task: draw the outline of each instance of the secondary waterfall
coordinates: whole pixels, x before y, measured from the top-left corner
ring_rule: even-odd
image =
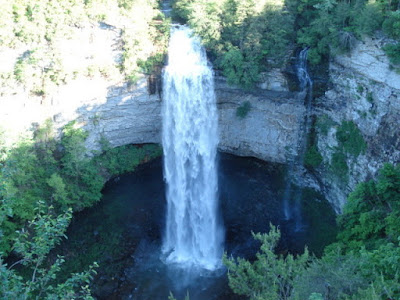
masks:
[[[288,178],[286,184],[283,201],[284,211],[285,218],[288,220],[292,218],[296,221],[296,227],[300,230],[302,227],[302,217],[301,206],[302,190],[298,189],[293,192],[292,184],[295,168],[300,169],[304,166],[304,159],[308,144],[308,136],[311,125],[311,116],[313,83],[308,72],[307,63],[307,57],[309,48],[305,48],[300,51],[295,67],[296,67],[296,74],[299,81],[300,93],[304,94],[305,98],[304,103],[306,110],[301,126],[303,134],[299,136],[299,139],[297,143],[297,156],[293,158],[289,163],[288,174]],[[291,206],[289,202],[291,198],[295,198],[292,204]]]
[[[223,230],[218,221],[217,172],[216,159],[218,139],[217,124],[217,113],[212,69],[208,65],[205,51],[201,44],[199,38],[193,36],[192,31],[185,26],[172,29],[168,53],[168,62],[163,75],[163,123],[162,142],[164,153],[164,175],[167,186],[167,207],[166,230],[163,245],[163,252],[168,256],[166,261],[193,265],[212,270],[220,264],[222,253]]]

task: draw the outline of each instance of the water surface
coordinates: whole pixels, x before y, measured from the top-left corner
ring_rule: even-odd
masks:
[[[171,291],[180,300],[189,292],[191,300],[202,299],[242,299],[230,293],[224,268],[214,272],[200,271],[194,268],[186,271],[172,265],[164,264],[161,248],[165,225],[165,212],[166,208],[165,189],[162,172],[162,159],[157,159],[139,167],[137,171],[110,181],[103,190],[103,199],[95,206],[75,215],[67,234],[69,238],[56,251],[66,257],[65,272],[76,272],[88,267],[90,262],[97,261],[100,266],[92,287],[95,297],[99,299],[166,299]],[[303,221],[304,225],[301,231],[296,230],[295,222],[285,220],[282,207],[282,196],[285,186],[282,166],[269,164],[255,159],[237,157],[225,154],[219,154],[219,205],[225,229],[225,251],[230,255],[253,259],[259,245],[251,236],[251,232],[268,232],[270,222],[279,226],[282,232],[282,238],[277,251],[284,254],[290,251],[295,253],[302,252],[306,243],[314,253],[320,253],[323,246],[332,241],[335,233],[335,223],[332,209],[318,193],[310,190],[302,190]]]

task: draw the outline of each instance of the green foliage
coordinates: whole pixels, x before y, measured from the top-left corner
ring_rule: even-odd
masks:
[[[0,169],[1,171],[2,164],[5,158],[7,150],[6,142],[5,137],[5,132],[0,126]]]
[[[388,44],[384,46],[385,53],[387,54],[392,64],[399,65],[400,63],[400,43],[396,43],[398,44]]]
[[[236,116],[240,118],[241,119],[245,118],[251,109],[251,103],[248,101],[244,101],[238,108],[237,106],[236,112]]]
[[[67,203],[67,197],[66,186],[63,179],[59,174],[55,173],[53,173],[50,178],[46,181],[48,185],[52,190],[51,198],[57,203]]]
[[[218,47],[218,41],[221,37],[221,32],[223,29],[221,25],[221,18],[222,8],[221,1],[214,1],[200,0],[198,1],[193,1],[190,6],[190,14],[188,17],[188,23],[195,31],[198,34],[202,37],[203,43],[209,47]]]
[[[123,52],[121,68],[124,73],[126,78],[133,84],[140,78],[141,74],[147,74],[153,72],[163,61],[167,47],[169,35],[170,20],[162,16],[155,8],[155,1],[151,0],[145,0],[143,1],[129,1],[129,5],[124,4],[121,6],[129,8],[122,12],[128,19],[130,26],[125,26],[122,33],[123,45]]]
[[[120,68],[125,77],[139,76],[141,71],[139,61],[146,62],[148,58],[156,57],[165,52],[168,38],[169,21],[161,16],[155,0],[88,0],[84,1],[72,0],[61,0],[55,1],[37,0],[33,3],[29,0],[2,1],[2,11],[0,15],[0,40],[2,45],[10,48],[25,49],[25,53],[21,55],[16,62],[13,75],[1,74],[3,79],[7,78],[10,86],[20,84],[27,90],[38,96],[44,96],[50,93],[60,85],[65,83],[74,78],[79,74],[85,76],[93,76],[97,74],[106,77],[118,72],[116,66],[108,64],[89,65],[86,69],[78,68],[74,69],[67,65],[62,54],[63,50],[60,41],[66,39],[79,38],[83,28],[91,28],[94,22],[103,22],[122,30],[123,50],[123,57]]]
[[[228,83],[232,84],[241,85],[246,88],[250,88],[258,78],[259,70],[259,65],[254,61],[246,62],[241,51],[237,48],[233,47],[223,55],[220,65],[223,69],[223,74],[227,77]]]
[[[387,17],[386,17],[382,27],[385,33],[390,37],[394,39],[400,40],[400,10],[396,10],[398,11],[393,11],[389,13]]]
[[[370,2],[360,9],[360,14],[354,17],[354,30],[356,34],[360,36],[365,35],[372,35],[376,30],[381,29],[382,23],[384,19],[383,13],[380,9],[379,5],[376,3]],[[357,8],[355,13],[358,13]]]
[[[160,148],[153,145],[146,145],[142,147],[128,146],[113,149],[105,147],[105,151],[100,156],[93,158],[89,157],[84,143],[87,136],[86,132],[80,128],[75,128],[76,123],[72,122],[64,127],[61,141],[54,140],[51,121],[46,121],[44,125],[37,127],[34,133],[34,139],[24,139],[13,149],[4,152],[4,157],[0,162],[0,200],[4,219],[0,227],[4,235],[0,243],[0,251],[8,253],[15,235],[15,231],[23,227],[26,223],[34,218],[36,210],[40,201],[44,201],[48,206],[54,206],[56,213],[65,212],[70,206],[75,212],[92,205],[101,198],[101,190],[105,181],[111,176],[131,171],[140,163],[160,155]]]
[[[135,146],[131,145],[123,146],[117,148],[107,149],[104,153],[94,158],[94,162],[100,167],[100,169],[107,173],[108,175],[115,176],[125,173],[134,171],[136,167],[140,164],[162,155],[162,150],[159,145],[147,144],[149,145]]]
[[[336,136],[338,144],[331,158],[330,168],[334,175],[341,179],[344,183],[348,181],[348,175],[349,167],[347,163],[347,159],[354,159],[366,151],[367,145],[360,131],[355,123],[351,121],[343,121],[339,127],[337,127]]]
[[[72,122],[63,127],[63,135],[61,139],[61,144],[63,147],[62,156],[60,160],[61,164],[61,168],[60,172],[66,183],[67,189],[68,201],[60,204],[64,207],[71,206],[76,210],[80,210],[91,205],[100,199],[101,195],[100,191],[103,185],[103,178],[98,175],[98,170],[89,157],[85,156],[86,150],[84,142],[88,134],[83,129],[74,127],[76,123]]]
[[[258,81],[260,72],[264,71],[273,66],[282,64],[287,54],[287,48],[294,38],[293,29],[294,19],[280,0],[275,1],[267,0],[260,1],[248,0],[226,0],[222,1],[212,0],[177,0],[174,5],[177,14],[187,22],[202,39],[209,52],[215,66],[221,68],[229,83],[240,85],[246,88],[251,88]]]
[[[367,96],[366,98],[368,102],[373,103],[374,103],[374,101],[372,93],[373,92],[369,92],[368,91]]]
[[[72,217],[72,210],[70,209],[63,214],[55,218],[53,216],[53,207],[49,206],[46,210],[45,202],[39,201],[38,205],[35,209],[36,217],[28,223],[27,229],[23,228],[17,232],[17,237],[14,246],[14,250],[24,258],[23,264],[29,263],[33,263],[33,265],[38,265],[42,264],[45,257],[55,245],[59,244],[62,237],[65,237],[64,233]]]
[[[344,182],[348,182],[348,173],[349,169],[347,164],[346,157],[344,153],[340,151],[337,151],[333,153],[331,160],[330,167],[333,173],[334,174]]]
[[[269,234],[253,234],[253,237],[261,242],[260,252],[257,253],[256,260],[252,262],[239,258],[227,258],[226,254],[224,255],[223,262],[227,266],[228,270],[229,285],[235,293],[249,297],[251,299],[289,299],[293,291],[293,284],[296,278],[303,272],[310,260],[309,254],[307,248],[303,254],[295,257],[289,253],[286,257],[275,254],[274,250],[280,238],[280,231],[275,227],[271,225]]]
[[[285,258],[274,253],[274,248],[279,238],[279,232],[273,227],[268,235],[255,235],[262,242],[261,252],[257,254],[257,258],[253,263],[239,258],[237,260],[224,258],[224,262],[228,268],[229,285],[235,293],[247,296],[251,299],[284,299],[299,300],[308,299],[319,300],[323,299],[334,300],[358,300],[363,299],[376,300],[399,299],[400,295],[400,167],[387,164],[381,170],[377,180],[359,184],[349,197],[344,209],[343,214],[338,216],[340,228],[337,241],[326,248],[324,254],[320,259],[314,258],[310,261],[307,252],[292,261],[293,256],[289,255]]]
[[[309,54],[309,58],[310,62],[316,64],[320,63],[322,59],[329,55],[340,53],[351,50],[354,46],[356,41],[367,35],[372,35],[375,31],[383,28],[388,35],[399,40],[397,27],[398,25],[398,6],[392,1],[363,1],[323,0],[317,0],[313,1],[300,1],[296,4],[289,1],[292,5],[292,9],[296,15],[299,26],[297,43],[311,47]],[[307,5],[306,11],[302,8]]]
[[[168,297],[168,300],[177,300],[172,293],[171,291]],[[189,292],[188,291],[184,299],[185,300],[190,300]]]
[[[357,259],[359,271],[352,272],[364,280],[364,282],[359,291],[346,299],[397,299],[400,294],[400,249],[399,245],[400,239],[400,205],[400,167],[386,164],[381,170],[377,180],[359,184],[349,197],[344,209],[343,214],[339,216],[338,221],[341,229],[338,235],[338,242],[330,247],[326,254],[327,258],[332,256],[332,250],[339,246],[342,252]]]
[[[315,168],[319,166],[323,161],[322,155],[320,153],[316,145],[312,145],[312,146],[308,148],[306,153],[305,154],[304,162],[305,166]]]
[[[313,260],[309,267],[300,275],[294,286],[295,294],[293,298],[299,300],[307,298],[314,293],[318,293],[324,297],[321,299],[344,299],[348,296],[357,293],[359,289],[368,287],[368,280],[361,275],[362,264],[361,259],[352,255],[343,255],[337,250],[331,253],[318,260]]]
[[[55,283],[56,277],[61,265],[64,261],[62,257],[58,257],[54,264],[47,268],[44,263],[47,255],[54,246],[59,243],[71,219],[72,215],[70,210],[54,218],[51,206],[46,209],[44,203],[40,202],[36,210],[36,216],[29,224],[27,230],[23,229],[17,232],[18,234],[14,246],[15,251],[20,255],[21,259],[13,264],[9,267],[5,264],[2,256],[0,254],[0,277],[2,283],[0,287],[0,298],[6,299],[93,299],[90,294],[89,284],[92,277],[96,272],[94,268],[96,264],[90,267],[88,271],[74,274],[64,282],[60,283]],[[30,269],[30,275],[24,279],[14,268],[17,264],[22,264],[28,269]]]
[[[328,115],[323,115],[318,117],[316,123],[316,127],[322,135],[327,136],[329,129],[336,125],[336,123],[331,119],[330,119]]]
[[[400,166],[395,167],[386,163],[381,172],[377,182],[373,181],[362,183],[349,196],[347,205],[345,206],[343,214],[339,217],[339,224],[342,228],[342,232],[338,236],[344,247],[355,248],[364,245],[369,249],[377,246],[382,243],[382,239],[395,243],[400,235],[399,227],[400,229],[400,192]]]
[[[356,157],[361,154],[365,152],[367,146],[361,133],[357,126],[354,122],[350,121],[344,121],[338,128],[336,133],[336,137],[339,143],[339,148],[344,150],[347,153]]]
[[[53,136],[53,127],[51,121],[47,121],[41,126],[37,126],[34,132],[34,139],[24,139],[12,149],[7,149],[0,140],[0,208],[0,253],[7,255],[12,250],[22,258],[10,267],[5,266],[4,258],[0,256],[0,298],[5,299],[92,299],[90,295],[89,282],[94,272],[93,266],[85,264],[83,268],[89,268],[87,272],[70,274],[61,273],[64,260],[61,256],[51,264],[46,257],[50,250],[60,242],[72,216],[72,212],[91,205],[100,199],[103,184],[111,176],[134,170],[138,164],[160,155],[160,147],[153,145],[144,145],[140,147],[128,146],[111,149],[103,138],[103,152],[94,158],[88,157],[84,143],[87,136],[86,132],[79,128],[72,122],[64,127],[61,141],[56,141]],[[23,265],[23,273],[20,268],[13,269],[17,265]],[[74,268],[74,272],[81,269]]]
[[[324,300],[323,297],[323,295],[319,293],[312,293],[308,299],[309,300]]]
[[[158,53],[155,55],[150,57],[146,60],[138,60],[137,65],[138,63],[138,67],[141,69],[141,73],[149,75],[154,73],[156,68],[161,68],[164,60],[164,56],[163,53]]]

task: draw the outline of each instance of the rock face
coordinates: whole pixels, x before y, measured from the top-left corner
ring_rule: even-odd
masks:
[[[277,91],[285,92],[283,91],[289,91],[289,85],[287,80],[281,69],[275,68],[270,70],[268,71],[270,72],[265,72],[261,74],[260,82],[258,85],[258,87],[264,90]]]
[[[297,150],[298,139],[305,110],[301,100],[296,98],[297,94],[286,92],[258,91],[248,92],[227,85],[222,78],[217,78],[216,83],[216,90],[219,113],[219,119],[220,141],[219,146],[220,150],[226,152],[242,156],[253,156],[268,161],[282,163],[287,162],[290,154]],[[241,106],[245,105],[247,101],[250,109],[244,117],[237,116],[237,109]]]
[[[400,163],[400,75],[391,69],[387,58],[381,49],[382,39],[367,39],[363,42],[360,42],[349,55],[338,56],[330,63],[330,78],[332,86],[323,97],[317,99],[316,113],[319,117],[323,116],[333,121],[328,129],[327,134],[323,134],[321,129],[318,129],[318,148],[323,157],[326,166],[332,161],[333,149],[338,146],[336,131],[340,123],[344,121],[352,121],[360,130],[367,145],[366,151],[357,157],[347,155],[346,163],[349,169],[347,182],[332,175],[329,168],[320,168],[317,176],[322,182],[322,188],[329,201],[334,204],[337,211],[341,210],[350,191],[352,191],[357,183],[373,178],[377,175],[377,171],[385,162]]]
[[[54,46],[59,50],[59,58],[63,63],[64,72],[75,76],[66,78],[66,84],[58,86],[53,86],[42,96],[36,96],[29,92],[28,88],[13,80],[3,81],[0,85],[0,130],[5,131],[5,138],[10,143],[15,142],[22,135],[27,135],[31,134],[32,125],[42,123],[47,119],[53,120],[54,126],[59,135],[62,127],[69,122],[75,120],[77,126],[85,128],[90,133],[86,143],[90,150],[100,149],[99,141],[101,137],[105,137],[113,147],[133,143],[156,143],[160,141],[159,133],[160,123],[160,98],[158,94],[148,95],[147,78],[143,78],[135,85],[131,86],[124,82],[124,78],[117,66],[121,62],[122,54],[121,30],[112,26],[100,23],[89,25],[81,29],[76,29],[70,37],[54,42]],[[9,49],[0,47],[0,70],[0,75],[13,73],[18,60],[27,49]]]
[[[7,139],[15,141],[20,134],[28,132],[34,123],[42,124],[48,118],[53,120],[56,129],[60,130],[64,125],[73,120],[77,120],[77,126],[82,127],[88,131],[87,147],[91,150],[97,150],[100,146],[99,142],[102,137],[106,138],[113,147],[129,144],[156,143],[161,142],[161,110],[162,102],[159,94],[149,95],[146,79],[141,80],[137,85],[130,87],[126,84],[112,85],[103,78],[77,80],[60,88],[56,95],[52,97],[51,101],[44,101],[38,97],[25,97],[19,94],[0,101],[0,127],[5,129]],[[252,156],[265,160],[274,162],[285,163],[288,153],[294,149],[296,144],[304,111],[301,101],[294,98],[296,94],[260,91],[256,93],[246,93],[239,89],[230,87],[220,78],[216,84],[216,88],[219,113],[220,150],[242,156]],[[238,108],[246,101],[250,102],[251,109],[244,118],[239,118],[236,114]]]
[[[313,114],[329,121],[326,129],[317,128],[317,145],[324,162],[313,174],[305,174],[303,169],[299,173],[307,184],[320,189],[340,213],[347,196],[358,182],[375,177],[379,168],[386,162],[400,163],[400,75],[391,69],[388,60],[381,49],[382,39],[369,39],[359,43],[350,55],[337,56],[330,64],[330,76],[331,86],[321,98],[317,98]],[[6,93],[0,89],[0,130],[4,129],[7,142],[16,141],[19,136],[28,134],[34,123],[42,124],[48,118],[52,119],[58,132],[68,122],[75,120],[77,125],[89,131],[87,145],[90,150],[100,149],[99,141],[104,137],[115,147],[128,144],[157,143],[161,142],[161,95],[156,92],[150,96],[147,79],[143,78],[134,87],[122,82],[122,78],[98,75],[88,77],[83,76],[71,80],[45,97],[33,96],[21,89],[14,93]],[[246,91],[228,86],[222,78],[216,78],[216,89],[219,113],[220,150],[242,156],[252,156],[271,162],[286,163],[296,154],[302,134],[302,124],[305,112],[301,95],[287,92],[287,82],[276,69],[273,74],[264,75],[264,84],[254,91]],[[367,145],[366,151],[356,157],[347,154],[346,162],[348,168],[347,181],[332,173],[332,157],[339,144],[335,133],[342,121],[351,121],[359,128]],[[100,43],[112,58],[107,60],[107,65],[119,60],[121,53],[115,46],[119,38],[118,33],[109,28],[92,28],[92,34],[96,39],[81,39],[90,43]],[[0,72],[11,72],[19,54],[0,50],[2,61]],[[90,66],[93,56],[87,61],[86,51],[75,53],[66,45],[66,60],[79,55],[80,64]],[[237,115],[237,109],[248,105],[249,111],[242,117]],[[89,49],[95,45],[82,45],[82,49]],[[99,52],[99,59],[104,56]]]
[[[90,149],[97,149],[100,138],[103,137],[110,142],[111,146],[115,147],[128,144],[159,143],[161,140],[160,136],[161,120],[161,101],[158,94],[149,95],[147,91],[147,84],[145,80],[141,80],[136,86],[131,88],[126,84],[108,89],[106,100],[103,104],[89,103],[78,109],[79,116],[77,120],[83,124],[85,128],[90,134],[87,140],[87,147]]]
[[[66,79],[66,85],[54,86],[41,97],[29,92],[29,86],[23,86],[15,80],[0,82],[0,130],[4,131],[6,141],[10,144],[18,140],[21,135],[31,135],[34,127],[48,119],[52,120],[58,136],[66,123],[76,120],[76,127],[82,127],[88,131],[87,146],[89,150],[98,150],[100,146],[99,141],[103,138],[107,139],[113,147],[129,144],[161,143],[161,97],[150,78],[143,78],[136,84],[131,86],[127,84],[116,66],[121,61],[122,51],[121,30],[105,24],[93,25],[75,31],[70,38],[58,41],[55,45],[60,52],[60,60],[64,62],[65,71],[76,76]],[[258,93],[245,93],[241,90],[227,86],[223,80],[218,80],[216,85],[219,109],[220,150],[239,155],[253,156],[270,161],[284,163],[287,159],[287,153],[295,148],[300,129],[299,122],[304,112],[300,101],[296,101],[293,94],[287,92],[287,83],[281,72],[277,69],[269,74],[264,74],[263,84]],[[0,74],[13,74],[19,58],[26,52],[26,48],[12,49],[0,48]],[[248,100],[251,108],[247,116],[242,119],[236,116],[236,109]],[[277,92],[269,92],[261,89],[275,90]]]
[[[72,82],[60,88],[50,101],[45,101],[38,97],[25,97],[19,94],[0,99],[0,126],[4,131],[8,141],[16,141],[20,135],[28,134],[34,123],[41,124],[47,119],[52,119],[55,129],[60,133],[61,128],[70,121],[77,120],[76,126],[85,128],[89,133],[86,146],[91,150],[97,150],[100,146],[98,142],[104,136],[114,147],[127,144],[156,143],[160,142],[161,111],[160,98],[157,94],[149,95],[147,91],[147,82],[143,78],[135,87],[130,87],[126,84],[112,85],[103,78],[83,79]]]

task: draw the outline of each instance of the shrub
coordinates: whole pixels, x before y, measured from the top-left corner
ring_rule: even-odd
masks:
[[[257,253],[256,258],[253,262],[240,258],[227,258],[225,253],[223,260],[228,269],[228,273],[229,285],[234,292],[240,295],[244,295],[252,299],[289,299],[293,291],[293,284],[299,274],[303,272],[307,265],[310,259],[308,250],[306,248],[304,253],[295,257],[291,253],[285,256],[281,255],[277,255],[274,251],[280,238],[280,232],[275,226],[271,225],[269,234],[253,234],[254,238],[261,242],[260,252]]]
[[[240,118],[241,119],[245,118],[251,109],[251,103],[248,101],[246,101],[240,105],[237,109],[236,112],[236,116]]]
[[[389,44],[385,45],[383,49],[388,56],[392,64],[399,65],[400,63],[400,41],[399,43],[393,44]]]
[[[363,137],[360,131],[355,123],[351,121],[344,121],[337,130],[336,135],[337,139],[339,143],[339,149],[343,149],[347,153],[356,157],[360,154],[364,153],[367,147]]]
[[[98,157],[91,158],[86,154],[87,150],[84,143],[87,136],[86,132],[80,128],[75,128],[74,121],[64,127],[61,141],[55,141],[52,135],[52,125],[49,121],[35,129],[35,140],[27,139],[22,141],[14,148],[6,151],[7,156],[1,157],[0,168],[0,231],[4,231],[0,243],[0,252],[8,252],[16,230],[24,226],[26,222],[34,218],[37,206],[40,201],[44,201],[46,205],[53,206],[57,213],[62,212],[71,207],[74,211],[78,211],[95,203],[101,198],[101,190],[106,179],[113,175],[117,175],[126,172],[133,171],[138,164],[160,155],[160,147],[153,145],[145,145],[141,147],[131,146],[125,146],[120,148],[108,149]],[[10,210],[2,211],[4,202]],[[1,212],[5,213],[3,222],[1,222]]]
[[[344,153],[340,151],[337,151],[333,153],[331,160],[330,166],[333,173],[335,175],[341,179],[345,182],[347,182],[348,178],[348,174],[349,168],[347,164],[346,157]]]
[[[322,156],[318,150],[317,146],[316,145],[312,145],[312,146],[308,148],[306,154],[305,153],[304,163],[306,167],[316,168],[317,167],[323,162],[323,160]]]
[[[316,126],[321,134],[325,136],[327,136],[328,133],[330,128],[332,128],[336,123],[331,119],[330,119],[328,115],[323,115],[318,117],[316,122]]]
[[[394,39],[400,40],[400,10],[395,11],[389,12],[388,16],[386,17],[382,27],[385,33],[389,36]]]

